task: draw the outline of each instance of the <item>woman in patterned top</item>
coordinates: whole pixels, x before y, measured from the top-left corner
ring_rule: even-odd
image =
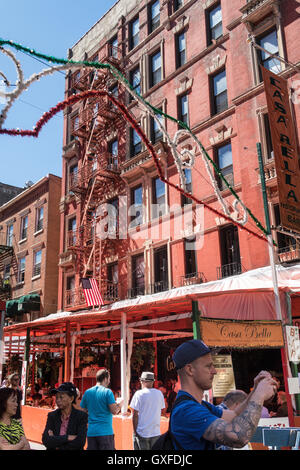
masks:
[[[0,450],[30,450],[30,446],[25,436],[22,424],[17,420],[12,417],[15,416],[18,404],[16,390],[12,388],[1,388],[0,391]]]

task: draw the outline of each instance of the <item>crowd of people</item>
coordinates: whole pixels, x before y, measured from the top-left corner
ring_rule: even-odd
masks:
[[[221,403],[214,405],[203,400],[204,392],[210,389],[216,372],[210,350],[201,340],[192,340],[182,343],[174,352],[173,356],[181,386],[178,392],[176,380],[168,380],[165,384],[156,381],[153,372],[144,371],[131,390],[129,408],[132,416],[133,434],[133,449],[138,450],[152,450],[159,441],[161,416],[165,416],[170,413],[169,424],[175,450],[200,450],[216,449],[221,450],[241,449],[246,447],[258,424],[260,418],[276,416],[287,416],[287,402],[285,394],[280,388],[280,384],[269,372],[261,371],[254,380],[254,384],[249,394],[241,390],[234,390],[228,393]],[[49,405],[55,409],[49,412],[45,428],[42,435],[42,442],[47,450],[83,450],[87,444],[87,450],[115,450],[115,443],[113,425],[113,416],[121,412],[123,401],[118,390],[115,394],[110,388],[110,372],[106,369],[100,369],[96,375],[96,384],[85,391],[82,397],[73,383],[67,381],[52,389],[39,383],[35,384],[30,395],[33,406],[43,403],[44,397],[49,398]],[[26,438],[22,424],[21,411],[22,392],[19,385],[20,375],[16,373],[8,376],[0,389],[0,450],[29,450],[30,446]]]

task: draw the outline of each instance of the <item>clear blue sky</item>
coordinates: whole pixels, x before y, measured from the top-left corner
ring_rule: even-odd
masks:
[[[11,2],[1,2],[0,15],[0,38],[12,40],[41,52],[61,58],[67,58],[67,50],[75,44],[99,19],[108,10],[115,4],[116,0],[15,0]],[[49,173],[61,176],[62,162],[63,126],[62,113],[59,113],[44,126],[38,138],[28,137],[15,137],[0,135],[0,182],[23,187],[26,181],[37,181]],[[26,129],[32,129],[42,114],[64,99],[64,74],[58,73],[42,79],[21,95],[9,112],[8,117],[3,127]],[[25,78],[48,67],[23,53],[17,53],[17,57],[23,66]],[[0,71],[4,72],[12,85],[16,82],[16,75],[9,59],[0,53]],[[0,103],[0,110],[4,107]]]

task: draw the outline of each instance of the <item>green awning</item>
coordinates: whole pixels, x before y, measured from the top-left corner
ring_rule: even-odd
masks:
[[[11,317],[17,314],[18,314],[18,307],[19,303],[18,299],[16,299],[12,300],[6,301],[6,315],[9,317]]]
[[[38,294],[29,294],[22,296],[18,301],[18,312],[19,314],[24,313],[28,313],[34,311],[40,311],[40,295]]]

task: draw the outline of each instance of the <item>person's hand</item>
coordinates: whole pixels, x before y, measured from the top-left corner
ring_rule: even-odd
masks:
[[[68,435],[68,441],[72,441],[72,440],[76,439],[77,436],[75,435]]]
[[[270,373],[266,371],[263,370],[255,377],[254,382],[254,388],[256,388],[258,384],[262,379],[266,378],[270,378],[272,377]]]
[[[265,376],[267,377],[261,379],[258,383],[256,387],[255,393],[258,394],[259,398],[262,399],[262,403],[263,402],[273,397],[277,391],[277,384],[275,380],[273,380],[271,376],[269,377]]]
[[[52,430],[48,430],[48,434],[50,437],[54,436],[54,434]]]

